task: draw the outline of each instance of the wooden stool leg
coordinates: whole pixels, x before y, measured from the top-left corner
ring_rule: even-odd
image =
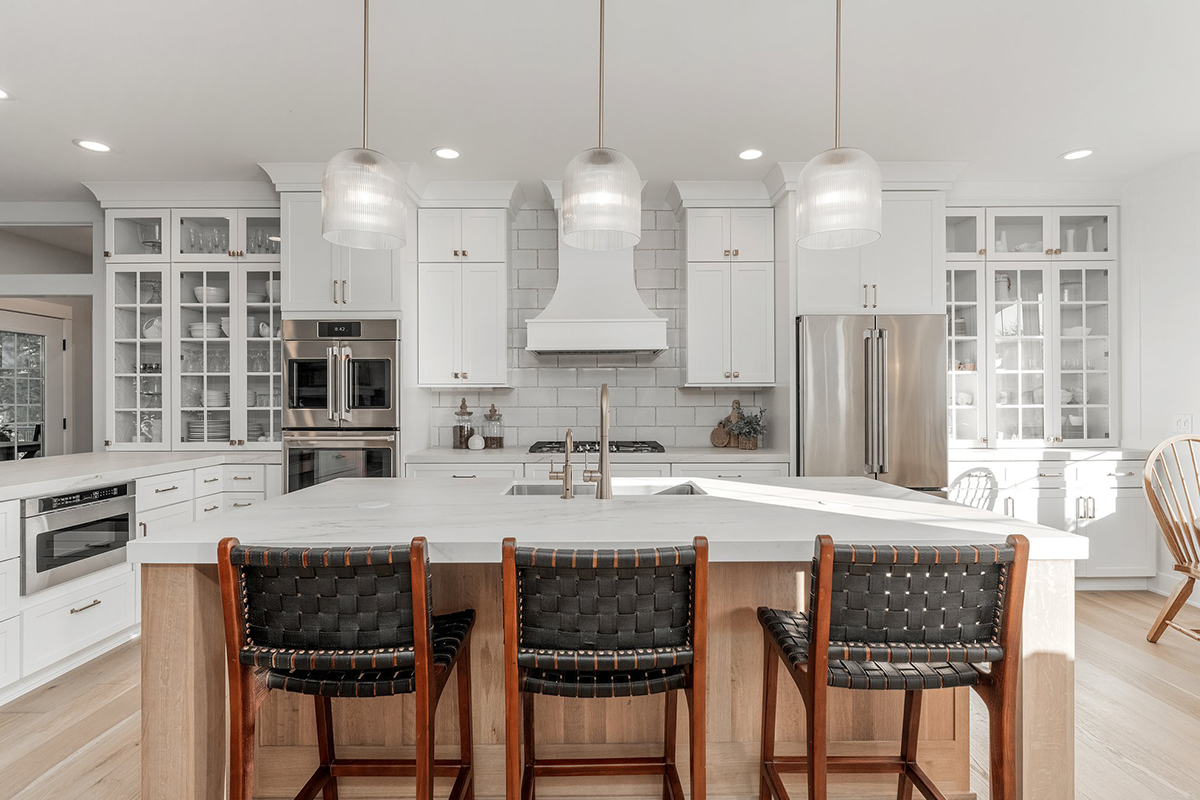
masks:
[[[915,764],[917,759],[917,750],[922,700],[923,695],[920,690],[905,692],[901,746],[901,759],[908,764]],[[913,792],[913,784],[906,774],[899,775],[897,800],[911,800]]]
[[[1192,593],[1195,578],[1187,577],[1181,581],[1168,598],[1151,628],[1147,638],[1149,642],[1156,643]]]
[[[465,642],[456,666],[457,676],[460,739],[460,760],[463,765],[471,765],[473,757],[473,738],[472,727],[470,649]],[[465,800],[474,800],[474,774],[473,769],[465,790]]]
[[[535,745],[535,735],[534,696],[531,692],[523,695],[523,709],[524,765],[521,792],[522,800],[535,800],[535,788],[534,767],[536,762]]]
[[[328,767],[335,758],[331,704],[330,697],[314,696],[316,716],[316,727],[319,761],[320,765]],[[323,800],[338,800],[337,781],[336,777],[331,777],[323,788]]]
[[[698,672],[693,671],[693,686],[685,691],[689,704],[691,717],[690,722],[690,754],[691,800],[706,800],[706,708],[705,685]]]
[[[664,762],[669,765],[674,765],[676,761],[677,747],[677,728],[678,706],[677,690],[666,691],[665,700],[664,725]],[[683,800],[683,797],[675,798],[669,775],[665,770],[663,778],[663,800]]]
[[[240,678],[230,689],[230,800],[253,800],[255,752],[255,737],[257,706],[251,696],[254,690],[254,679],[250,668],[241,667]]]
[[[423,704],[418,697],[416,713],[415,784],[415,800],[433,800],[434,743],[435,728],[433,703],[427,698]]]
[[[811,697],[806,705],[808,772],[808,800],[828,800],[827,744],[827,716],[826,712],[827,690],[823,680],[816,680],[812,688]]]
[[[760,776],[760,800],[771,800],[773,793],[766,775],[765,766],[774,761],[775,753],[777,689],[779,661],[774,653],[771,635],[764,630],[762,730]]]
[[[989,720],[990,776],[991,800],[1016,800],[1016,736],[1015,713],[1016,707],[1015,688],[1011,691],[1005,691],[1005,687],[999,686],[994,694],[994,701],[988,704]]]

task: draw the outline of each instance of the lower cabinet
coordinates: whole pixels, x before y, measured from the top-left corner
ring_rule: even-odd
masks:
[[[478,463],[432,464],[406,464],[405,475],[409,478],[450,478],[459,479],[498,478],[517,479],[525,477],[525,465],[521,463]]]
[[[0,621],[16,616],[19,612],[21,567],[21,560],[17,558],[0,562]]]
[[[1110,488],[1105,491],[1095,491],[1088,495],[1079,497],[1072,509],[1085,515],[1077,519],[1075,532],[1088,537],[1090,554],[1087,561],[1077,562],[1077,577],[1152,577],[1156,571],[1156,534],[1147,511],[1148,504],[1142,489]]]
[[[20,676],[20,617],[13,617],[0,623],[0,688],[16,682]]]
[[[20,615],[22,633],[21,650],[22,674],[27,675],[60,661],[133,625],[135,612],[135,583],[133,571],[125,568],[112,577],[56,596],[51,600],[27,606]]]
[[[672,477],[723,478],[773,478],[790,477],[790,466],[786,463],[740,462],[742,463],[672,463]]]
[[[789,463],[744,462],[736,463],[673,463],[669,462],[639,463],[611,463],[611,476],[620,478],[659,477],[743,478],[765,478],[788,477],[790,473]],[[406,466],[405,475],[410,478],[454,478],[458,479],[493,478],[549,480],[551,462],[525,463],[469,463],[441,464],[411,463]],[[582,454],[573,454],[572,461],[577,483],[582,483],[584,460]],[[589,455],[588,466],[594,470],[597,466],[595,455]],[[557,470],[562,467],[562,458],[558,457],[552,463]]]

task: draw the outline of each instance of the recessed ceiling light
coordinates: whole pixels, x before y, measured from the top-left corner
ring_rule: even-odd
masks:
[[[763,155],[762,151],[754,148],[742,151],[739,155],[739,158],[746,160],[753,160],[759,158]]]
[[[75,139],[72,143],[84,149],[97,152],[109,152],[111,147],[103,143],[97,141],[80,139]]]
[[[0,89],[0,101],[5,100],[13,99],[13,95],[5,90]]]
[[[1092,155],[1094,151],[1091,149],[1083,148],[1085,149],[1078,149],[1066,152],[1059,157],[1064,160],[1078,160]]]
[[[457,159],[460,155],[459,151],[448,147],[438,147],[431,150],[432,154],[440,158],[447,159]]]

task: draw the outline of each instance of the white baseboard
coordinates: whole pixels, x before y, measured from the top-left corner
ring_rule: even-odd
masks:
[[[0,707],[80,666],[121,645],[140,637],[140,626],[134,626],[124,631],[114,635],[53,665],[21,679],[0,690]]]
[[[1149,589],[1149,583],[1154,579],[1143,577],[1115,578],[1079,577],[1075,579],[1075,591],[1143,591]]]

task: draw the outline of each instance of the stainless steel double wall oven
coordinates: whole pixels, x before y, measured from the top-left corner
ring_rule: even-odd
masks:
[[[399,465],[400,411],[399,382],[400,366],[400,324],[398,320],[287,320],[283,321],[285,392],[283,412],[285,491],[293,491],[342,477],[395,477]]]

